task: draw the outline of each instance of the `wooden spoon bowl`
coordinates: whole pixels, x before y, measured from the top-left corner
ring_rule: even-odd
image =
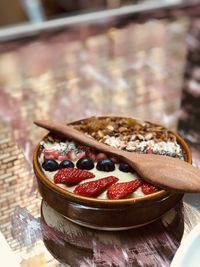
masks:
[[[34,152],[33,163],[35,174],[37,178],[39,190],[43,198],[50,206],[73,222],[92,228],[107,230],[119,230],[128,229],[146,224],[157,219],[176,204],[182,198],[183,194],[170,192],[165,190],[161,190],[155,193],[141,197],[116,200],[110,200],[90,198],[79,196],[70,192],[69,192],[53,183],[45,176],[38,160],[40,153],[40,145],[38,144]],[[177,141],[185,153],[187,162],[192,164],[192,158],[190,150],[187,144],[179,135],[174,133],[177,139]],[[72,125],[81,121],[76,121],[76,122],[70,124]],[[103,119],[107,117],[99,117]],[[49,134],[44,137],[45,139]]]

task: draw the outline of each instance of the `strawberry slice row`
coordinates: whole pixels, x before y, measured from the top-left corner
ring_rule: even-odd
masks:
[[[77,186],[74,191],[74,193],[82,196],[91,197],[95,197],[99,195],[107,189],[107,195],[108,199],[123,199],[127,197],[134,192],[141,186],[142,192],[146,195],[157,192],[159,188],[153,185],[146,183],[144,183],[142,179],[138,179],[128,182],[116,183],[120,180],[116,177],[112,176],[107,177],[103,178],[93,181],[86,182]],[[61,169],[56,173],[54,177],[54,181],[56,184],[60,183],[65,185],[70,186],[76,185],[82,181],[88,179],[96,177],[94,174],[88,171],[76,168],[64,168],[66,169]]]
[[[102,178],[95,181],[86,182],[77,186],[74,191],[74,193],[75,193],[82,196],[89,197],[95,197],[99,195],[103,192],[109,187],[113,184],[117,182],[119,179],[113,176],[107,176],[109,177]]]
[[[79,182],[83,180],[88,179],[95,177],[96,176],[92,173],[88,171],[76,168],[63,168],[65,169],[61,169],[55,174],[54,178],[54,182],[57,184],[59,183],[64,184],[70,186],[72,186],[78,184]]]

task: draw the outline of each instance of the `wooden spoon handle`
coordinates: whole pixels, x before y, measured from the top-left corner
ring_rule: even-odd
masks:
[[[100,151],[102,152],[109,153],[115,156],[122,157],[124,157],[127,153],[129,154],[130,152],[123,151],[118,149],[99,142],[83,133],[79,131],[78,131],[71,126],[66,125],[59,123],[51,121],[39,120],[33,121],[36,125],[46,129],[50,131],[59,133],[69,138],[77,141],[85,145]],[[136,159],[137,158],[137,154],[131,153],[133,159],[134,155]]]

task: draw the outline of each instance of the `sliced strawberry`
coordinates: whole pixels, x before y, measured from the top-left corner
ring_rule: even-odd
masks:
[[[75,151],[72,150],[67,153],[69,154],[67,154],[70,160],[75,161],[77,159],[77,155],[76,155]]]
[[[94,162],[96,162],[97,161],[96,154],[90,151],[87,151],[86,154],[86,156],[92,160]]]
[[[53,154],[55,159],[57,159],[60,154],[59,151],[54,151]]]
[[[69,159],[68,155],[59,155],[57,159],[60,161],[67,160]]]
[[[117,183],[113,185],[108,189],[107,194],[108,198],[111,199],[121,199],[126,197],[135,191],[142,185],[142,181],[141,179],[137,179],[129,182]]]
[[[159,189],[159,188],[153,185],[146,183],[144,183],[141,187],[142,192],[146,195],[157,192]]]
[[[49,155],[44,155],[45,160],[50,159],[55,159],[54,155],[52,154],[47,154]]]
[[[96,176],[92,173],[88,171],[80,169],[74,168],[63,168],[65,169],[61,169],[55,174],[54,178],[54,182],[57,184],[58,183],[65,184],[69,186],[71,186],[77,184],[81,181],[87,179],[89,179],[94,177]]]
[[[48,149],[44,149],[43,152],[45,156],[51,155],[53,152],[53,150]]]
[[[59,155],[59,151],[50,149],[44,149],[43,154],[44,152],[44,158],[47,159],[57,159]]]
[[[113,176],[107,176],[109,177],[102,178],[95,181],[92,181],[84,183],[79,185],[75,188],[74,193],[75,193],[82,196],[91,197],[95,197],[102,193],[104,191],[110,186],[114,183],[116,183],[119,179]]]
[[[86,154],[85,151],[82,151],[77,154],[77,159],[79,159],[85,157]]]
[[[98,161],[108,157],[106,155],[105,153],[98,153],[96,157],[97,162]]]
[[[119,159],[115,157],[110,157],[110,160],[112,160],[112,162],[117,164],[118,162],[119,164]]]

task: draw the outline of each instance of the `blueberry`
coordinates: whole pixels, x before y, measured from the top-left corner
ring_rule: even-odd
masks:
[[[42,165],[42,168],[47,171],[51,171],[49,172],[55,171],[59,169],[59,165],[55,160],[51,159],[48,159],[44,161]]]
[[[123,172],[133,172],[133,170],[127,163],[123,162],[119,164],[119,170]]]
[[[109,158],[105,158],[100,160],[99,160],[96,166],[97,170],[108,172],[116,170],[115,169],[115,165],[112,160],[108,159]]]
[[[94,163],[90,158],[84,157],[80,159],[79,159],[76,164],[76,167],[80,169],[90,170],[94,168]]]
[[[68,160],[63,160],[59,165],[59,167],[60,169],[65,168],[74,168],[74,163],[72,161]]]

